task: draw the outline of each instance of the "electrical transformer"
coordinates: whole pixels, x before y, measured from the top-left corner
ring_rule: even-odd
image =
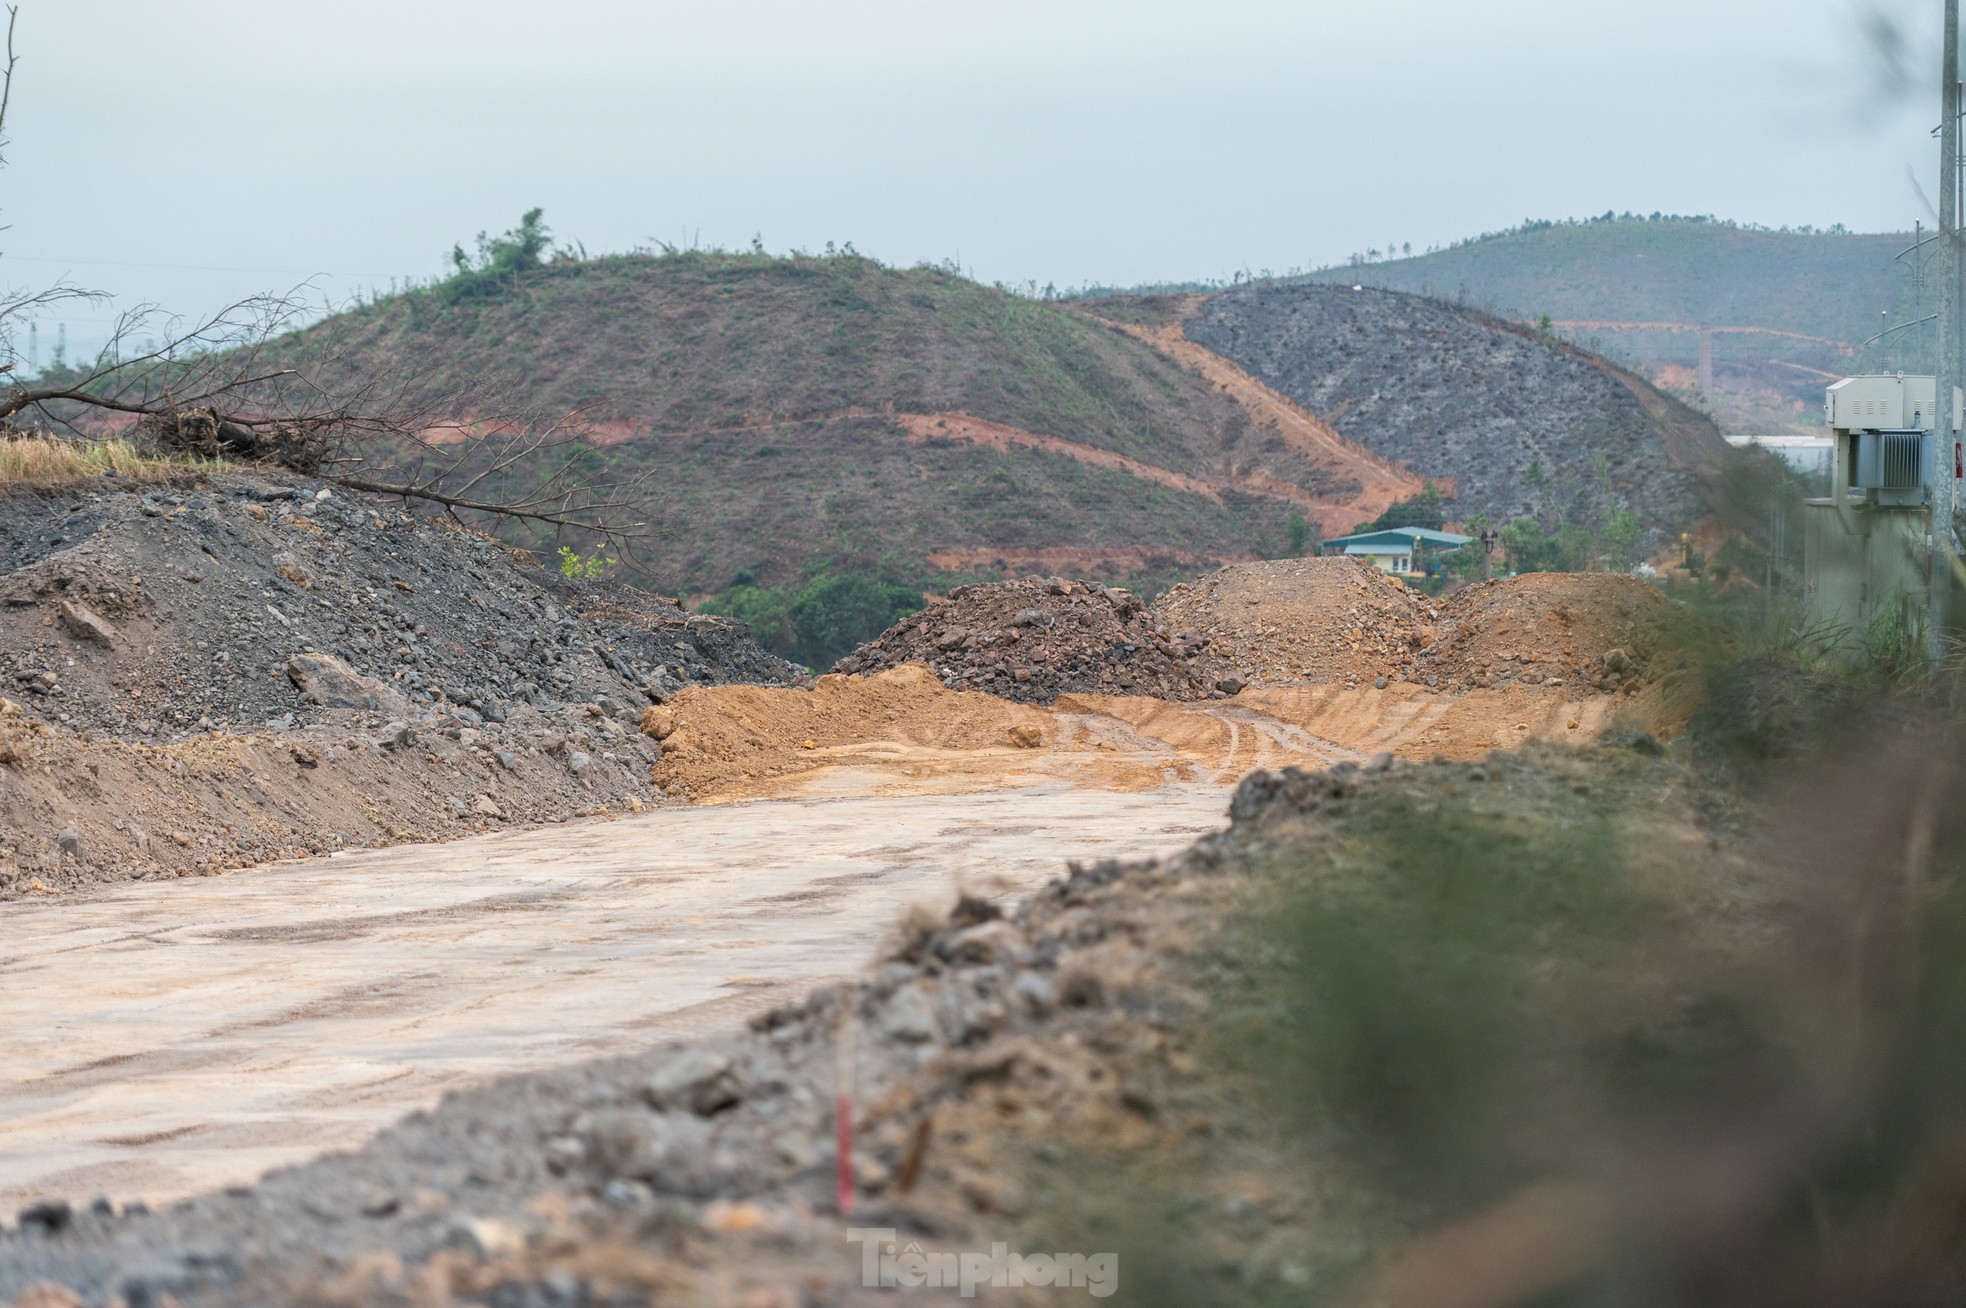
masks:
[[[1805,595],[1811,621],[1820,627],[1842,631],[1853,647],[1879,618],[1923,609],[1927,587],[1927,560],[1931,541],[1929,515],[1936,387],[1934,377],[1894,374],[1849,377],[1827,388],[1825,417],[1832,436],[1829,495],[1805,501]],[[1966,395],[1954,387],[1953,436],[1943,448],[1944,472],[1959,478],[1959,434]]]

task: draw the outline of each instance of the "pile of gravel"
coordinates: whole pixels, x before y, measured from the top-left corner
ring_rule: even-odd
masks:
[[[502,721],[518,703],[549,712],[570,703],[634,710],[690,684],[792,682],[800,671],[756,646],[740,622],[686,613],[675,603],[623,587],[569,583],[494,541],[395,505],[353,497],[306,479],[224,474],[177,487],[115,486],[63,494],[0,496],[0,680],[0,691],[64,726],[153,739],[218,725],[292,725],[314,719],[324,707],[305,703],[288,668],[297,653],[327,654],[420,707],[479,724]]]
[[[979,691],[1029,703],[1047,704],[1065,693],[1137,694],[1179,701],[1222,696],[1241,688],[1202,656],[1201,639],[1195,632],[1173,629],[1129,591],[1053,577],[958,587],[944,601],[908,618],[833,666],[837,673],[872,673],[908,663],[929,664],[952,689]]]

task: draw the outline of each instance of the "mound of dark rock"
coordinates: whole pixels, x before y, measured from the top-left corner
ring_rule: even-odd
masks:
[[[906,619],[835,665],[834,672],[869,673],[908,663],[927,663],[951,689],[980,691],[1024,702],[1047,704],[1064,693],[1138,694],[1185,701],[1233,692],[1230,687],[1218,687],[1196,633],[1170,630],[1138,597],[1119,589],[1055,577],[958,587],[942,602]]]
[[[1346,437],[1427,477],[1452,483],[1456,496],[1449,516],[1461,521],[1480,511],[1498,522],[1545,507],[1529,469],[1540,462],[1565,510],[1574,516],[1630,507],[1649,529],[1651,542],[1703,513],[1696,463],[1725,452],[1718,432],[1707,418],[1588,354],[1518,326],[1441,301],[1367,287],[1291,284],[1253,285],[1210,297],[1183,329],[1192,340],[1224,356],[1331,423]]]
[[[789,682],[799,671],[756,646],[741,623],[688,613],[670,601],[623,587],[568,581],[485,537],[388,503],[354,497],[307,479],[223,474],[172,488],[98,488],[66,494],[0,496],[0,692],[62,725],[148,739],[218,725],[304,722],[334,710],[435,713],[474,725],[502,722],[514,706],[600,705],[620,717],[689,684]]]

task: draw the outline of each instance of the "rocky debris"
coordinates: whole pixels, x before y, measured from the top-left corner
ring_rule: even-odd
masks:
[[[1171,589],[1153,607],[1164,624],[1194,633],[1217,688],[1313,683],[1361,684],[1401,673],[1424,642],[1436,609],[1425,597],[1371,566],[1349,558],[1328,557],[1233,565]]]
[[[1698,662],[1715,639],[1703,624],[1645,580],[1617,574],[1524,574],[1432,599],[1356,559],[1328,557],[1236,564],[1173,588],[1149,607],[1114,622],[1096,616],[1087,638],[1075,615],[1099,607],[1060,605],[1060,596],[1105,594],[1104,588],[1046,579],[961,588],[945,603],[906,620],[836,665],[839,671],[868,671],[913,658],[930,663],[948,686],[1047,703],[1067,691],[1148,694],[1170,699],[1225,698],[1247,687],[1326,684],[1383,689],[1399,681],[1449,693],[1516,685],[1561,689],[1571,697],[1635,691],[1686,664]],[[1041,611],[1027,605],[1036,595],[1050,598],[1051,622],[1010,629],[1038,632],[1015,641],[1018,664],[1006,679],[1005,639],[990,640],[993,623]]]
[[[0,899],[116,878],[157,879],[224,873],[272,860],[413,841],[446,839],[500,827],[637,811],[666,800],[649,775],[660,748],[628,724],[600,715],[594,706],[571,706],[552,716],[518,705],[508,722],[471,727],[423,709],[376,732],[331,723],[249,731],[211,732],[164,744],[117,740],[46,725],[0,700],[0,740],[11,754],[5,794],[9,824],[0,828]],[[589,760],[577,773],[566,764],[569,751]]]
[[[1199,633],[1174,628],[1133,594],[1107,586],[1055,577],[958,587],[943,601],[902,621],[834,666],[836,673],[866,673],[910,663],[928,664],[951,689],[975,690],[1026,703],[1048,704],[1064,693],[1139,694],[1181,701],[1214,697],[1215,668],[1203,658]]]
[[[1650,545],[1705,513],[1694,462],[1725,452],[1713,423],[1653,391],[1643,397],[1589,355],[1539,338],[1532,330],[1436,300],[1368,287],[1270,283],[1234,289],[1209,297],[1183,327],[1188,338],[1230,359],[1336,427],[1343,436],[1426,477],[1453,483],[1457,519],[1482,511],[1498,522],[1543,510],[1527,471],[1537,461],[1559,483],[1592,497],[1602,473],[1612,489],[1612,507],[1631,507],[1646,525]],[[1675,414],[1655,424],[1647,404]]]
[[[302,702],[327,708],[361,709],[373,712],[402,713],[408,709],[408,699],[374,678],[361,675],[339,659],[330,655],[308,652],[293,655],[286,664],[286,674],[300,692]]]
[[[380,695],[332,693],[313,703],[289,670],[298,655],[330,659],[419,709],[476,722],[502,720],[520,703],[548,712],[598,699],[643,706],[691,684],[789,683],[799,670],[759,649],[739,622],[687,613],[673,602],[607,583],[571,583],[491,540],[435,519],[296,479],[226,472],[175,486],[0,497],[0,664],[49,720],[128,738],[163,740],[211,726],[314,721]],[[57,623],[79,643],[62,646],[48,629]]]
[[[19,701],[0,700],[0,763],[20,774],[0,836],[0,898],[97,879],[212,874],[266,860],[644,807],[665,800],[647,772],[660,747],[633,729],[632,714],[690,685],[793,681],[800,671],[756,647],[741,624],[687,613],[672,601],[604,584],[572,584],[480,534],[294,478],[228,472],[135,491],[111,478],[72,493],[0,495],[0,675]],[[156,840],[131,836],[158,810],[178,814]]]
[[[114,644],[113,630],[103,618],[84,604],[65,600],[58,604],[57,613],[64,628],[77,639],[108,647]]]

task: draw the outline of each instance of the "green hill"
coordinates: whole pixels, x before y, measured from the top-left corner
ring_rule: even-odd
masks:
[[[1912,242],[1908,233],[1866,234],[1776,231],[1687,219],[1536,223],[1419,256],[1320,271],[1311,280],[1358,283],[1468,301],[1494,312],[1534,318],[1757,326],[1837,341],[1857,343],[1877,332],[1880,312],[1897,306],[1905,274],[1894,258]]]
[[[1440,297],[1529,321],[1548,315],[1566,338],[1642,368],[1654,381],[1711,410],[1728,430],[1807,425],[1816,420],[1826,377],[1870,367],[1918,369],[1932,342],[1929,327],[1898,332],[1882,348],[1852,351],[1886,325],[1909,322],[1933,311],[1936,289],[1928,276],[1920,282],[1896,256],[1912,244],[1911,234],[1766,230],[1707,220],[1607,218],[1579,222],[1535,223],[1421,255],[1322,270],[1308,280],[1358,284]],[[1726,329],[1711,334],[1714,394],[1699,389],[1700,326]],[[1613,324],[1673,324],[1678,328],[1618,326]]]

